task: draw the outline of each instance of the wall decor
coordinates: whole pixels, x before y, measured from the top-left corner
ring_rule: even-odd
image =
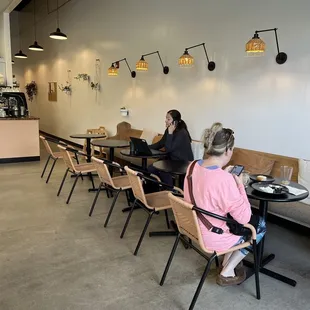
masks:
[[[48,101],[57,101],[57,82],[49,82],[48,85]]]
[[[155,54],[157,54],[159,58],[161,64],[163,68],[163,72],[164,74],[168,74],[169,72],[169,68],[168,66],[164,66],[162,59],[160,55],[159,51],[155,51],[147,54],[143,54],[140,59],[136,64],[136,70],[139,71],[148,71],[148,64],[145,60],[144,57]]]
[[[136,72],[131,70],[131,69],[128,63],[126,58],[122,58],[124,59],[121,59],[112,63],[111,67],[108,70],[108,76],[116,76],[118,75],[118,71],[120,66],[120,62],[125,61],[126,64],[128,68],[130,73],[131,73],[131,77],[134,78],[136,77]]]
[[[84,81],[88,81],[90,80],[90,76],[86,73],[78,73],[80,74],[76,74],[78,75],[73,78],[75,79]]]
[[[259,37],[258,33],[274,31],[277,49],[278,53],[276,57],[276,62],[279,64],[283,64],[286,62],[287,58],[287,54],[283,52],[280,52],[279,47],[277,32],[278,28],[271,28],[273,29],[257,30],[255,31],[254,35],[251,40],[249,40],[246,44],[246,53],[249,55],[264,55],[266,45],[264,41]]]
[[[94,81],[91,81],[90,83],[91,89],[97,91],[95,92],[100,91],[101,87],[100,84],[101,68],[100,59],[97,58],[95,61],[95,72]]]
[[[124,117],[129,115],[129,112],[127,108],[126,107],[122,107],[121,109],[120,107],[120,113],[123,117],[124,115]]]
[[[31,81],[33,82],[27,83],[25,87],[28,98],[32,103],[34,96],[38,95],[37,94],[37,89],[38,91],[37,85],[35,81]]]
[[[95,83],[91,81],[90,84],[92,90],[100,90],[100,84],[99,83]]]
[[[70,83],[67,81],[66,80],[66,85],[61,84],[59,87],[59,88],[63,93],[64,91],[67,95],[71,95],[72,91],[72,87]]]
[[[194,64],[194,58],[188,52],[189,49],[192,49],[197,47],[202,46],[204,50],[206,58],[208,62],[208,69],[209,71],[213,71],[215,68],[216,67],[215,62],[211,61],[209,61],[209,59],[205,45],[205,43],[200,43],[202,44],[199,44],[185,48],[185,50],[182,56],[179,58],[178,63],[180,67],[192,67]]]

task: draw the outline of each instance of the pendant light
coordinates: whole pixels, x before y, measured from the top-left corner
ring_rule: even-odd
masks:
[[[51,33],[49,37],[53,39],[60,40],[67,40],[67,36],[63,33],[61,31],[59,27],[59,11],[58,0],[57,1],[57,27],[56,31]]]
[[[14,55],[15,58],[26,59],[27,57],[27,55],[22,52],[21,47],[21,43],[20,28],[20,12],[18,12],[18,24],[19,38],[20,48],[19,52]]]
[[[36,51],[44,51],[43,47],[39,45],[36,39],[36,25],[35,12],[36,14],[35,7],[36,7],[35,0],[33,2],[33,9],[34,25],[34,40],[35,38],[34,44],[33,44],[29,46],[29,50]]]

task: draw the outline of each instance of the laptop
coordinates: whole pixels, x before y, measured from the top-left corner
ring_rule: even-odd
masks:
[[[147,144],[146,140],[138,138],[132,137],[130,137],[130,139],[133,145],[135,155],[139,156],[151,156],[156,155],[164,153],[163,152],[158,150],[154,150],[150,149],[148,144]]]

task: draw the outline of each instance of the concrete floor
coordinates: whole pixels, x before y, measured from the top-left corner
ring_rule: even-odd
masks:
[[[127,215],[120,211],[126,204],[125,197],[122,193],[107,229],[103,225],[111,201],[102,191],[92,218],[87,217],[94,194],[87,191],[90,184],[89,180],[79,181],[69,205],[64,204],[73,180],[68,180],[59,198],[55,196],[65,169],[63,162],[58,162],[48,185],[39,177],[46,159],[43,155],[42,162],[0,165],[0,310],[30,310],[139,309],[187,309],[190,303],[205,265],[205,260],[193,251],[179,247],[164,286],[160,287],[159,282],[174,241],[174,237],[145,238],[137,258],[132,254],[137,242],[147,215],[141,210],[135,211],[123,241],[119,237]],[[269,224],[266,242],[266,252],[276,252],[276,259],[269,264],[270,269],[284,274],[295,279],[299,284],[294,288],[264,275],[260,276],[262,297],[259,302],[254,296],[255,292],[254,277],[239,286],[224,288],[215,283],[216,269],[212,271],[202,290],[195,309],[310,309],[310,248],[309,237],[301,236],[275,225]],[[160,214],[151,221],[150,230],[166,230],[164,215]]]

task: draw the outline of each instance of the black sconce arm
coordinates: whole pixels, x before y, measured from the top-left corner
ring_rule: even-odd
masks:
[[[169,72],[169,68],[168,66],[164,66],[162,59],[160,55],[159,51],[156,51],[151,53],[145,54],[144,54],[140,57],[143,58],[150,55],[155,54],[157,54],[161,63],[161,64],[163,68],[163,72],[164,74],[168,74]]]
[[[205,45],[205,43],[200,43],[202,44],[198,44],[187,48],[184,50],[187,51],[190,49],[195,48],[201,46],[203,46],[206,58],[208,62],[208,67],[209,71],[213,71],[214,70],[216,65],[215,66],[215,62],[211,61],[209,61],[209,59]]]
[[[115,64],[117,69],[118,67],[119,69],[119,63],[123,61],[125,61],[126,64],[131,74],[131,77],[134,78],[136,77],[136,72],[131,70],[131,69],[128,63],[126,58],[122,58],[124,59],[121,59],[112,63],[113,66]]]
[[[256,30],[255,33],[256,34],[263,32],[267,32],[274,31],[275,35],[277,49],[278,53],[276,57],[276,61],[278,64],[282,64],[286,62],[287,58],[287,54],[283,52],[280,52],[278,39],[277,32],[278,28],[272,28],[270,29]]]

